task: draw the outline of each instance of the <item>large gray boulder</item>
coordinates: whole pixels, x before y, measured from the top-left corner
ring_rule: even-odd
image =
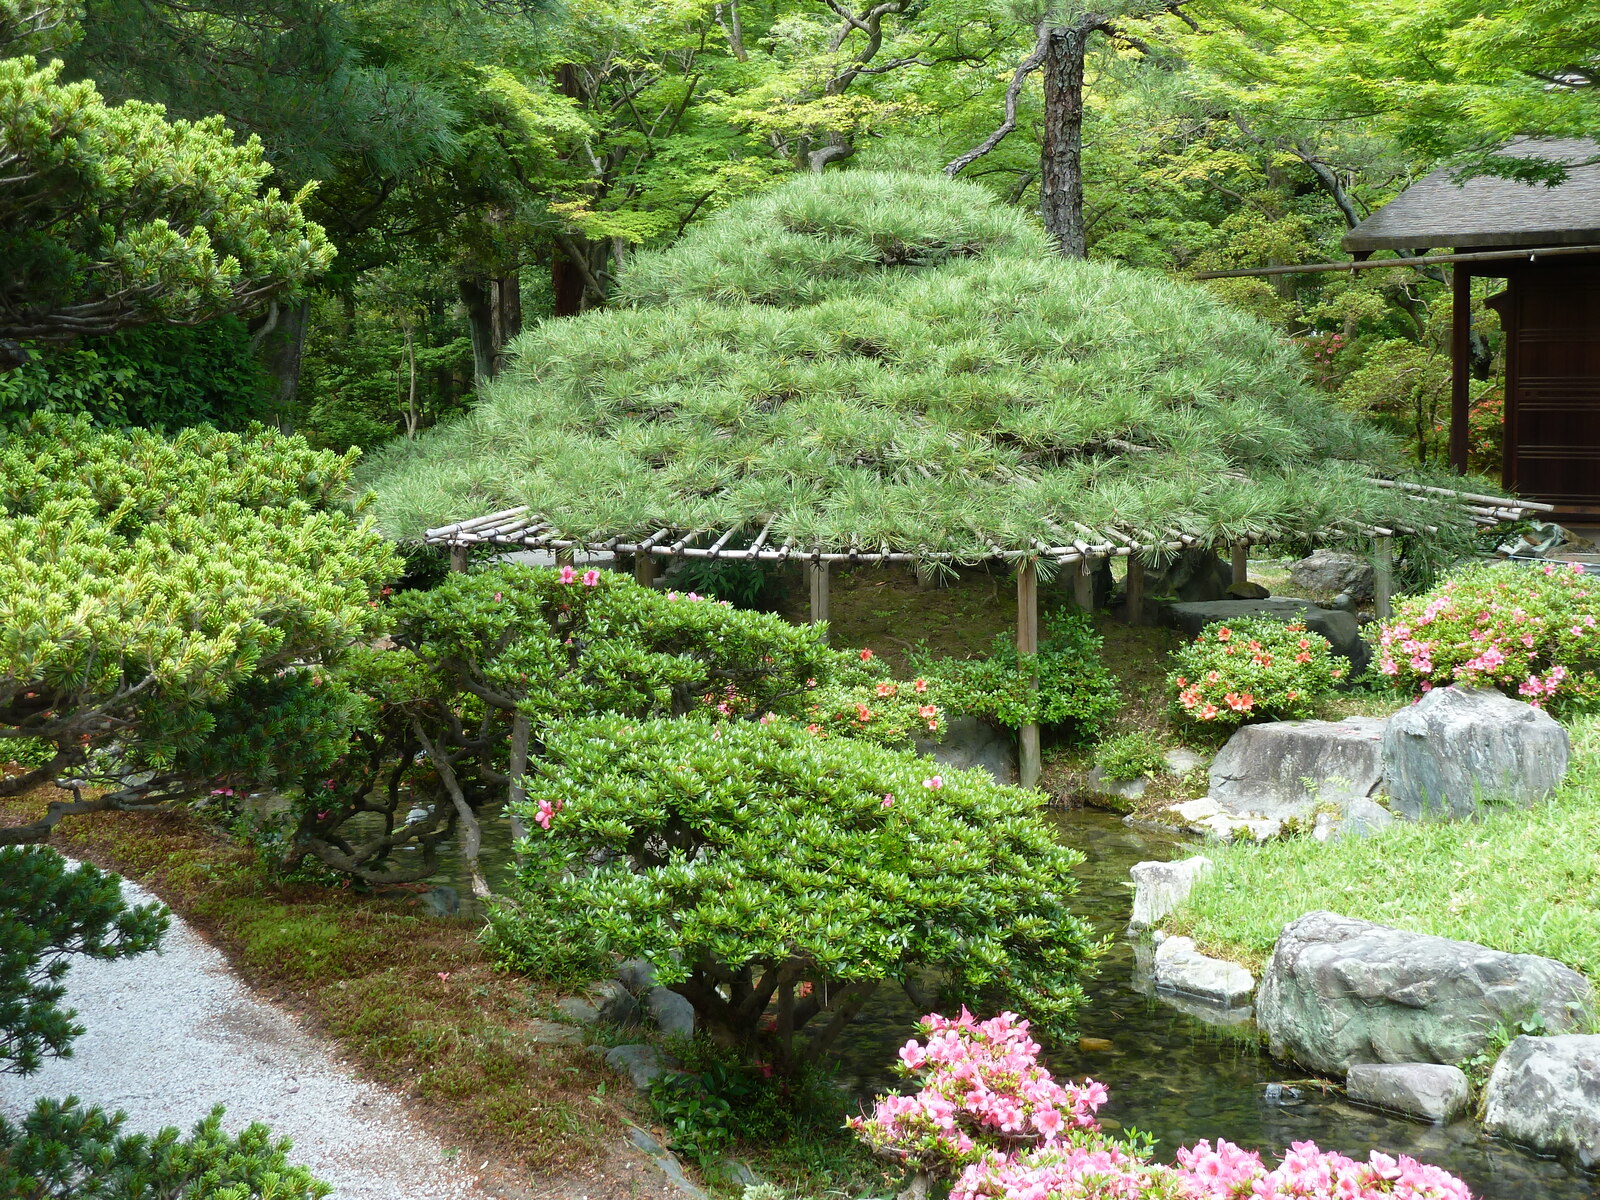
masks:
[[[1359,624],[1351,613],[1320,607],[1306,599],[1284,597],[1248,600],[1221,600],[1202,603],[1179,603],[1163,606],[1164,619],[1193,638],[1207,625],[1217,621],[1234,621],[1251,616],[1266,617],[1286,623],[1303,621],[1308,630],[1319,634],[1328,640],[1334,652],[1350,661],[1352,676],[1364,670],[1370,660],[1370,649],[1361,636]]]
[[[1282,821],[1305,821],[1322,805],[1338,806],[1341,812],[1350,800],[1368,799],[1379,791],[1384,769],[1382,753],[1385,719],[1351,717],[1335,722],[1305,720],[1246,725],[1233,734],[1211,763],[1208,798],[1235,815],[1253,814]]]
[[[1570,1035],[1516,1038],[1501,1056],[1490,1077],[1485,1094],[1485,1127],[1487,1131],[1546,1153],[1571,1154],[1587,1169],[1600,1165],[1600,1035]]]
[[[947,722],[946,732],[939,741],[917,740],[915,749],[943,765],[956,769],[983,768],[1002,784],[1014,784],[1019,780],[1016,750],[1009,734],[977,717],[956,717]]]
[[[1352,1100],[1437,1123],[1449,1122],[1466,1111],[1470,1103],[1471,1091],[1467,1076],[1458,1068],[1450,1065],[1406,1063],[1402,1064],[1358,1064],[1350,1066],[1346,1079],[1346,1094]]]
[[[1537,1015],[1551,1031],[1566,1032],[1584,1017],[1592,997],[1585,977],[1553,960],[1530,955],[1512,955],[1471,943],[1408,932],[1327,912],[1312,912],[1286,926],[1278,940],[1257,996],[1257,1017],[1273,1054],[1326,1074],[1342,1075],[1355,1063],[1457,1063],[1484,1051],[1496,1027]]]
[[[1316,595],[1329,596],[1345,594],[1358,601],[1371,599],[1374,595],[1375,571],[1371,562],[1359,554],[1319,548],[1307,557],[1292,564],[1289,569],[1291,582],[1298,588]]]
[[[1570,746],[1567,732],[1544,711],[1490,689],[1450,687],[1431,690],[1416,703],[1389,717],[1383,740],[1385,768],[1383,786],[1396,812],[1412,820],[1431,815],[1458,818],[1475,815],[1484,801],[1529,804],[1550,794],[1566,773]]]

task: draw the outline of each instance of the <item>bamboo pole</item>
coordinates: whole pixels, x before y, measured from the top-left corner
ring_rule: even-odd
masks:
[[[1031,560],[1019,563],[1017,570],[1017,617],[1016,642],[1019,655],[1036,655],[1038,651],[1038,607],[1037,574],[1035,564]],[[1019,734],[1019,781],[1022,787],[1037,787],[1041,771],[1040,727],[1036,721],[1022,725]],[[1032,688],[1037,691],[1038,681],[1036,675],[1032,681]]]
[[[1240,541],[1232,544],[1232,584],[1237,585],[1242,585],[1248,582],[1248,564],[1249,548],[1247,543]]]
[[[634,577],[637,584],[644,587],[652,587],[657,576],[657,566],[654,556],[647,552],[634,554]]]
[[[809,622],[814,625],[825,624],[829,619],[829,595],[830,567],[827,562],[814,559],[807,563],[810,597]]]
[[[454,573],[466,573],[468,565],[468,555],[469,551],[467,545],[451,545],[450,550],[450,571]]]

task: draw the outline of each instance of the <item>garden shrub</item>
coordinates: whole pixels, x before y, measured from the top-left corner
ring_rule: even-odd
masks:
[[[582,965],[592,980],[622,957],[653,962],[658,982],[690,1000],[705,1031],[788,1074],[824,1052],[880,984],[936,972],[954,1001],[1014,1003],[1052,1030],[1068,1030],[1084,997],[1080,980],[1103,949],[1090,927],[1070,910],[1078,853],[1058,845],[1033,793],[997,784],[982,770],[943,773],[919,756],[846,739],[822,739],[789,722],[713,724],[704,719],[640,721],[612,717],[553,726],[522,811],[532,826],[517,886],[492,912],[490,940],[503,962],[543,972],[554,948],[569,972]]]
[[[1465,1183],[1437,1167],[1373,1151],[1363,1163],[1305,1142],[1295,1142],[1279,1167],[1269,1170],[1258,1155],[1220,1139],[1178,1149],[1174,1166],[1151,1162],[1153,1143],[1135,1134],[1116,1137],[1101,1129],[1093,1114],[1108,1099],[1105,1087],[1093,1081],[1060,1084],[1038,1062],[1039,1045],[1030,1037],[1029,1023],[1008,1012],[981,1022],[964,1009],[956,1019],[931,1014],[919,1024],[925,1041],[911,1040],[901,1049],[899,1069],[919,1086],[913,1095],[879,1096],[872,1114],[848,1122],[858,1136],[878,1153],[916,1171],[922,1184],[947,1183],[950,1200],[1113,1200],[1381,1200],[1471,1200]]]
[[[1176,714],[1184,720],[1224,728],[1256,720],[1307,718],[1347,674],[1348,664],[1333,655],[1329,641],[1297,622],[1284,624],[1262,616],[1209,624],[1192,641],[1172,654],[1174,667],[1166,683]]]
[[[301,439],[258,427],[242,435],[194,427],[170,439],[149,431],[116,432],[92,427],[84,419],[38,418],[0,444],[0,558],[12,566],[0,588],[0,743],[23,740],[52,747],[48,761],[0,783],[0,796],[71,776],[107,792],[77,806],[122,807],[188,798],[242,781],[292,783],[324,769],[344,750],[357,701],[330,673],[347,653],[381,633],[379,590],[399,565],[387,541],[343,500],[353,457],[313,451]],[[65,810],[59,807],[35,826],[0,833],[2,841],[37,840]]]
[[[1165,753],[1161,744],[1154,736],[1144,731],[1132,731],[1104,739],[1095,747],[1094,764],[1108,780],[1127,781],[1154,776],[1166,769]]]
[[[297,800],[288,866],[309,853],[326,866],[385,884],[425,878],[436,869],[438,844],[486,804],[514,798],[528,759],[540,756],[546,729],[569,718],[611,713],[637,718],[702,716],[714,721],[796,721],[813,724],[825,734],[905,746],[914,734],[937,735],[942,717],[922,683],[896,683],[870,651],[831,650],[812,629],[694,594],[648,589],[613,571],[505,567],[449,576],[432,589],[398,593],[389,603],[397,649],[350,655],[339,679],[369,706],[344,757]],[[521,722],[527,753],[513,762],[513,732]]]
[[[996,635],[988,658],[963,660],[919,655],[913,658],[913,667],[937,683],[940,700],[949,713],[979,716],[1014,729],[1029,723],[1062,727],[1076,738],[1089,738],[1121,705],[1115,677],[1102,661],[1103,641],[1086,614],[1065,607],[1046,617],[1037,655],[1019,655],[1012,634]]]
[[[1600,580],[1577,569],[1547,563],[1524,568],[1507,564],[1473,564],[1462,569],[1431,591],[1399,601],[1393,618],[1382,625],[1378,635],[1377,671],[1411,694],[1450,684],[1492,688],[1559,712],[1591,708],[1600,703]]]

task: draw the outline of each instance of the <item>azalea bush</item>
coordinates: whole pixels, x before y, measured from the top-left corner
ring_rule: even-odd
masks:
[[[1281,1164],[1269,1170],[1258,1155],[1222,1140],[1179,1149],[1171,1166],[1151,1161],[1152,1143],[1134,1136],[1114,1137],[1101,1129],[1094,1115],[1107,1099],[1106,1088],[1093,1081],[1059,1084],[1038,1060],[1040,1045],[1032,1040],[1029,1023],[1008,1012],[980,1022],[965,1009],[953,1019],[930,1013],[919,1025],[925,1041],[911,1040],[901,1049],[899,1069],[918,1085],[913,1094],[878,1097],[873,1112],[848,1123],[873,1151],[906,1165],[927,1183],[948,1183],[950,1200],[1281,1200],[1471,1200],[1466,1184],[1439,1168],[1373,1151],[1364,1163],[1304,1142],[1294,1143]]]
[[[988,658],[964,660],[916,655],[913,668],[937,682],[942,703],[950,712],[978,716],[1014,729],[1030,723],[1063,727],[1076,738],[1089,738],[1121,705],[1115,677],[1102,661],[1103,642],[1087,615],[1066,607],[1046,617],[1037,655],[1020,655],[1011,634],[997,635]]]
[[[1209,624],[1192,641],[1175,652],[1166,686],[1176,713],[1182,719],[1213,727],[1229,727],[1256,720],[1309,718],[1349,670],[1347,662],[1333,655],[1329,641],[1297,622],[1284,624],[1262,616]]]
[[[1566,712],[1600,705],[1600,581],[1578,569],[1547,563],[1526,568],[1504,564],[1474,564],[1461,570],[1429,592],[1403,599],[1378,633],[1377,671],[1412,694],[1451,684],[1497,689],[1533,704]]]
[[[635,717],[696,717],[712,723],[797,721],[839,736],[906,745],[915,733],[940,729],[942,717],[922,683],[896,682],[870,651],[831,650],[813,630],[690,592],[644,588],[620,573],[591,569],[502,567],[448,576],[431,589],[398,592],[385,604],[395,647],[350,656],[338,680],[366,704],[342,758],[310,783],[296,801],[285,866],[313,857],[324,866],[379,884],[418,880],[434,873],[442,840],[459,832],[464,860],[475,859],[477,813],[490,804],[521,799],[520,779],[543,751],[546,730],[564,720],[608,712]]]
[[[548,730],[521,809],[530,826],[517,886],[492,910],[490,942],[507,965],[582,982],[613,968],[617,958],[643,958],[654,965],[658,982],[688,999],[709,1036],[789,1074],[826,1051],[878,987],[937,977],[945,994],[962,1003],[1014,1003],[1052,1031],[1068,1031],[1084,998],[1081,978],[1102,951],[1101,941],[1071,909],[1079,854],[1058,844],[1034,794],[998,784],[983,770],[939,772],[928,759],[851,739],[823,738],[791,722],[714,724],[708,717],[644,721],[612,717],[562,723]]]

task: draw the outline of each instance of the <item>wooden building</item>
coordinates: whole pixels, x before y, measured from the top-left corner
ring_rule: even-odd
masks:
[[[1453,282],[1451,460],[1459,471],[1467,464],[1472,279],[1482,276],[1505,280],[1505,287],[1486,301],[1499,315],[1507,338],[1503,480],[1507,490],[1557,506],[1559,515],[1600,517],[1600,160],[1600,145],[1587,140],[1528,140],[1506,146],[1501,155],[1552,159],[1571,164],[1566,182],[1551,188],[1482,175],[1457,185],[1447,169],[1430,174],[1348,232],[1341,244],[1360,261],[1377,251],[1450,254]]]

